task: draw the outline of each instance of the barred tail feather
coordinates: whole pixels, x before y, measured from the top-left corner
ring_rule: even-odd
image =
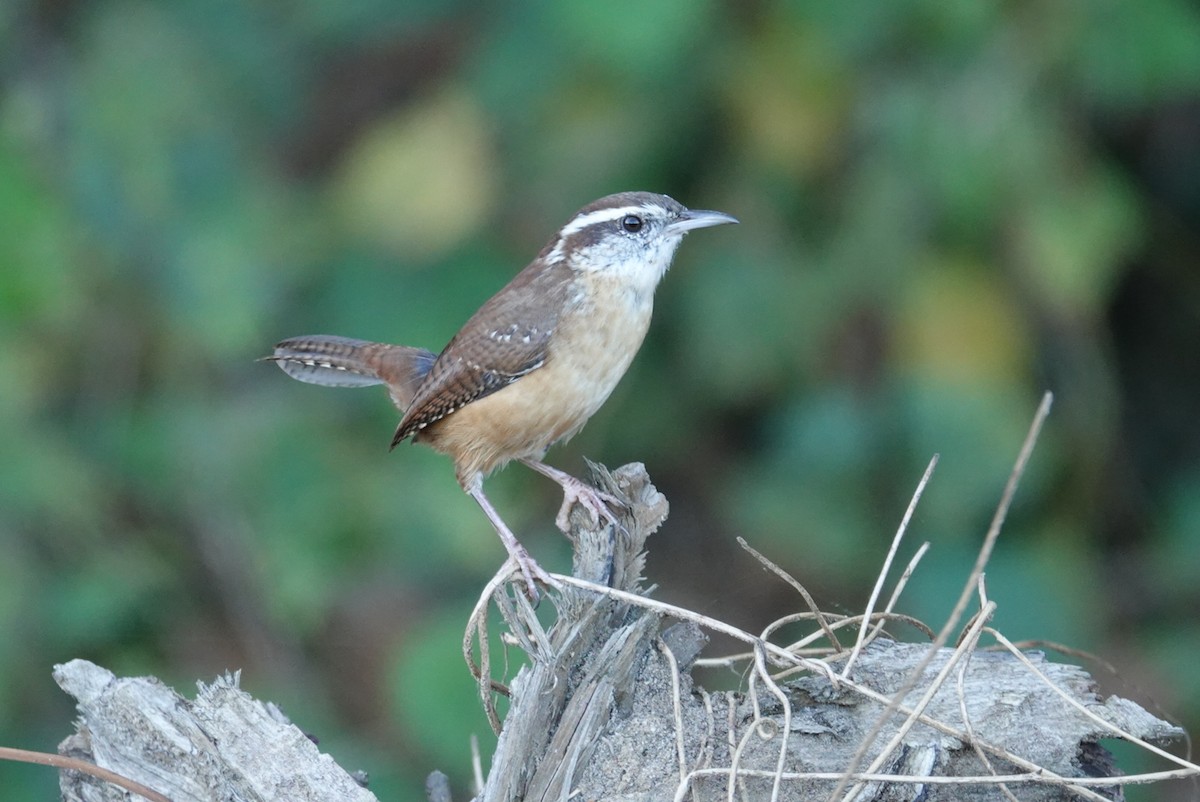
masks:
[[[274,362],[292,378],[311,384],[334,387],[358,387],[386,384],[394,403],[402,410],[407,408],[417,388],[436,359],[436,355],[424,349],[393,345],[330,335],[313,335],[287,339],[277,344],[272,355],[265,359]]]

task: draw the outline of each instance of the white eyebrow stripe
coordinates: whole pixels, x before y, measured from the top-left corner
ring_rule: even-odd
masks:
[[[640,213],[645,214],[652,214],[656,208],[645,205],[631,205],[597,210],[578,216],[569,222],[560,232],[560,236],[564,238],[595,224],[617,220],[627,215]]]

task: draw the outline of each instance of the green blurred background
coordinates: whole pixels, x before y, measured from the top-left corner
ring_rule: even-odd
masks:
[[[738,534],[796,574],[829,610],[859,610],[912,490],[933,452],[942,458],[899,560],[934,542],[901,607],[938,626],[956,598],[1042,391],[1057,401],[987,578],[1009,637],[1053,639],[1103,655],[1118,672],[1090,665],[1104,686],[1184,723],[1200,721],[1200,14],[1187,0],[1012,2],[709,0],[564,2],[14,0],[0,7],[0,743],[50,751],[70,730],[73,709],[50,680],[52,664],[83,656],[121,673],[158,675],[187,693],[195,680],[240,667],[246,689],[276,701],[346,767],[367,769],[381,799],[414,799],[428,770],[446,770],[465,799],[471,733],[488,733],[458,647],[468,610],[504,552],[445,459],[418,447],[386,451],[397,416],[381,391],[331,391],[297,384],[257,359],[283,336],[326,332],[437,348],[585,202],[614,191],[645,188],[739,216],[743,225],[690,236],[664,285],[647,345],[614,397],[553,463],[582,474],[583,454],[611,465],[643,460],[674,510],[648,561],[660,597],[755,630],[800,602],[735,546]],[[518,467],[488,482],[496,504],[543,564],[565,570],[569,551],[552,527],[558,488]],[[57,793],[52,771],[4,764],[0,776],[5,800],[50,799]]]

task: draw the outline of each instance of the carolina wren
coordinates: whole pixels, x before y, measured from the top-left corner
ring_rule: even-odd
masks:
[[[458,483],[481,506],[523,575],[531,598],[538,598],[534,578],[553,585],[548,575],[527,553],[484,494],[481,484],[489,473],[515,459],[562,485],[565,499],[555,522],[566,533],[570,505],[581,503],[598,523],[601,515],[616,523],[599,492],[581,481],[540,461],[549,447],[576,434],[610,395],[642,344],[651,316],[654,292],[684,235],[693,229],[738,222],[721,212],[690,210],[665,195],[631,191],[609,196],[585,206],[552,238],[535,259],[479,309],[440,352],[327,335],[296,337],[278,343],[270,359],[294,379],[319,385],[353,387],[383,384],[403,415],[392,441],[392,447],[409,437],[453,458]]]

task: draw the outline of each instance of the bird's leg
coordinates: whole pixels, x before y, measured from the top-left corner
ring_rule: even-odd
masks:
[[[522,462],[531,468],[559,484],[564,491],[564,499],[556,518],[556,526],[564,533],[570,533],[569,513],[572,506],[577,502],[590,513],[593,526],[598,525],[602,517],[620,529],[622,525],[608,505],[622,506],[621,500],[610,494],[600,491],[577,478],[533,458],[522,458]]]
[[[482,491],[482,480],[480,476],[464,486],[465,490],[479,505],[488,517],[509,554],[521,571],[525,581],[529,597],[535,605],[540,597],[535,584],[535,578],[549,587],[560,586],[529,554],[503,520]]]

